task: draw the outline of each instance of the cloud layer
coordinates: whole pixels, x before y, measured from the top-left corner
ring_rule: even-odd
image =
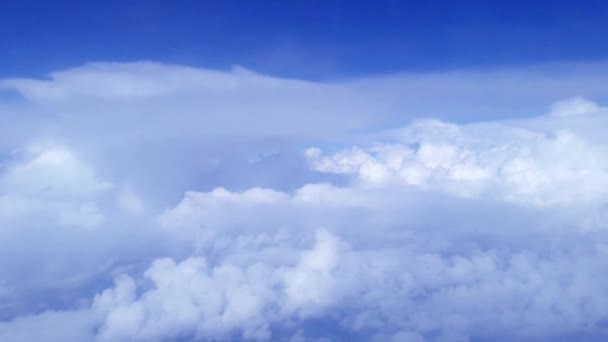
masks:
[[[428,75],[398,75],[330,83],[318,83],[264,76],[239,68],[226,72],[150,63],[98,63],[51,74],[48,80],[16,79],[0,81],[1,87],[18,91],[23,99],[0,107],[0,175],[0,341],[180,341],[227,340],[336,341],[365,340],[390,341],[603,340],[607,335],[608,299],[606,206],[608,198],[607,109],[577,94],[598,95],[600,78],[585,66],[540,66],[525,70],[477,71]],[[444,107],[422,108],[414,96],[432,94],[447,101]],[[536,100],[545,104],[535,115],[506,113],[520,106],[536,111]],[[481,114],[491,109],[481,87],[492,93],[496,114]],[[557,81],[550,81],[548,73],[562,69]],[[504,96],[500,93],[514,85],[522,85]],[[465,95],[478,94],[476,99],[459,101]],[[526,93],[539,84],[543,86],[537,93]],[[447,113],[425,117],[439,109]]]

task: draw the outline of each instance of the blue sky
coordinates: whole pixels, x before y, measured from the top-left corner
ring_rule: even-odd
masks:
[[[4,1],[0,9],[0,342],[285,341],[294,342],[361,341],[423,342],[608,340],[608,137],[608,50],[605,43],[608,10],[603,2],[517,1],[368,2],[174,1]]]
[[[436,1],[287,1],[280,4],[269,1],[120,1],[89,2],[61,1],[5,1],[0,16],[0,75],[5,77],[22,76],[41,76],[48,72],[92,61],[128,61],[147,60],[223,69],[236,65],[275,75],[315,79],[328,79],[400,71],[420,71],[532,64],[551,61],[596,60],[608,57],[608,49],[596,39],[608,34],[606,4],[602,1]]]

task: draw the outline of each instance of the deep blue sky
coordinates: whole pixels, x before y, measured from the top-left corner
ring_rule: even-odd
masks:
[[[0,77],[21,76],[40,76],[50,71],[82,64],[88,61],[121,61],[150,60],[224,69],[236,64],[271,74],[317,79],[347,77],[372,73],[518,65],[560,60],[592,60],[608,58],[608,44],[601,43],[608,33],[608,2],[604,1],[287,1],[84,1],[23,1],[3,0],[0,6]]]

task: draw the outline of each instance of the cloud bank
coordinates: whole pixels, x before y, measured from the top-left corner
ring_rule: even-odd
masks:
[[[332,341],[390,341],[603,340],[608,336],[607,263],[608,142],[603,128],[608,126],[608,110],[580,94],[601,99],[601,72],[586,65],[548,65],[519,70],[468,71],[427,75],[395,75],[329,83],[282,79],[244,70],[216,71],[148,63],[96,63],[51,74],[48,80],[18,79],[0,80],[1,89],[17,91],[22,99],[1,104],[0,110],[0,209],[0,341],[188,341],[229,340]]]

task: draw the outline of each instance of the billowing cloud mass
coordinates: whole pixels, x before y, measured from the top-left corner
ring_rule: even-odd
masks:
[[[476,341],[605,340],[608,336],[608,139],[608,109],[590,99],[601,99],[605,77],[586,66],[561,65],[558,79],[551,80],[552,65],[516,70],[482,71],[420,75],[397,75],[329,83],[281,79],[244,70],[215,71],[151,63],[97,63],[51,74],[49,79],[1,79],[0,88],[17,92],[22,97],[0,104],[0,341],[205,341],[209,340],[350,341]]]

